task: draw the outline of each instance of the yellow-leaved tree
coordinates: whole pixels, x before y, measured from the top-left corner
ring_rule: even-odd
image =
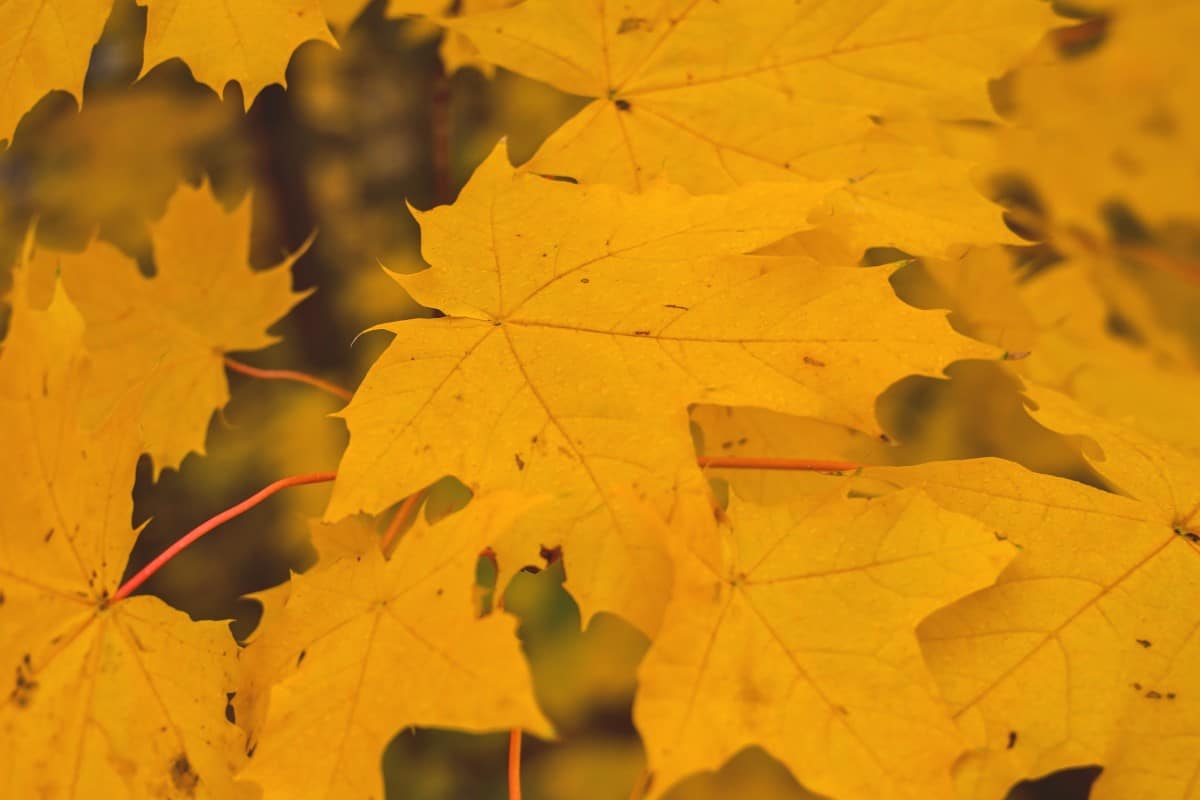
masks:
[[[36,798],[703,798],[1200,800],[1200,220],[1197,165],[1200,10],[1187,0],[991,0],[390,0],[32,0],[0,3],[0,251],[10,256],[0,368],[0,666],[0,797]],[[330,483],[268,517],[241,516],[284,488]],[[344,404],[325,421],[315,390]],[[74,198],[109,181],[113,197]],[[596,746],[616,729],[624,750]]]

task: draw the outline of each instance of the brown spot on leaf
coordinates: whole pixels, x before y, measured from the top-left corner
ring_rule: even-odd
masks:
[[[301,665],[305,658],[307,653],[306,649],[302,649],[298,655],[296,665],[298,667]]]
[[[669,308],[686,311],[689,310],[688,307],[671,303],[667,303],[669,304],[664,304],[664,307]]]
[[[523,471],[525,467],[525,463],[520,454],[518,453],[514,455],[515,462],[519,471]]]
[[[552,547],[547,547],[542,544],[539,548],[539,555],[546,563],[547,567],[562,561],[563,555],[561,545],[556,545]]]
[[[631,110],[631,104],[628,100],[622,99],[617,99],[613,101],[617,110],[623,112]]]
[[[51,539],[55,531],[54,528],[50,528],[43,537],[43,542],[48,543]]]
[[[1137,644],[1144,648],[1150,648],[1152,645],[1151,641],[1144,639],[1136,639]]]
[[[1177,525],[1174,529],[1175,534],[1182,537],[1192,543],[1200,543],[1200,534],[1183,528]]]
[[[808,365],[813,366],[822,367],[826,366],[825,362],[809,356],[803,356],[803,362]]]
[[[227,701],[225,709],[225,716],[228,722],[232,724],[236,724],[236,711],[232,702],[237,693],[235,692],[227,692]]]
[[[180,754],[173,761],[170,768],[171,779],[176,789],[190,796],[194,795],[195,790],[199,783],[199,777],[192,768],[185,754]]]
[[[1016,731],[1009,731],[1008,735],[1007,744],[1007,749],[1011,750],[1014,748],[1017,741],[1018,735]]]
[[[1149,699],[1162,699],[1162,694],[1154,690],[1150,690],[1145,693],[1145,697]]]
[[[22,664],[17,667],[14,687],[10,694],[10,699],[17,708],[23,709],[29,707],[34,692],[39,684],[27,674],[31,669],[31,659],[27,652],[23,657]]]
[[[653,23],[648,19],[640,17],[627,17],[620,21],[617,31],[618,35],[636,31],[650,31],[653,27]]]

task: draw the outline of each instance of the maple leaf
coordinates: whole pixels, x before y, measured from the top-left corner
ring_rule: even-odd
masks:
[[[1200,111],[1193,99],[1200,93],[1200,73],[1189,44],[1200,35],[1200,7],[1193,3],[1164,0],[1115,0],[1103,3],[1102,39],[1092,52],[1043,55],[1039,63],[1027,65],[1016,74],[1011,91],[1014,126],[1001,135],[1004,164],[1029,177],[1056,228],[1083,230],[1100,239],[1108,237],[1103,211],[1117,201],[1137,209],[1137,214],[1154,226],[1194,216],[1200,200],[1200,183],[1193,179],[1200,171]]]
[[[846,499],[844,482],[834,492],[768,508],[731,500],[728,531],[704,524],[677,537],[677,578],[663,625],[640,669],[634,719],[644,738],[658,791],[694,770],[713,768],[742,748],[757,743],[787,765],[808,790],[835,797],[951,797],[950,766],[964,745],[923,663],[914,628],[930,611],[990,583],[1015,551],[974,520],[940,509],[917,492],[906,491],[871,500]]]
[[[1191,400],[1200,390],[1200,379],[1179,336],[1157,329],[1152,336],[1114,336],[1109,298],[1120,294],[1123,307],[1135,302],[1128,284],[1096,258],[1076,257],[1022,276],[1007,252],[996,248],[970,251],[961,259],[950,261],[925,259],[921,266],[944,296],[931,303],[915,302],[917,306],[953,307],[950,321],[963,332],[1020,356],[1008,366],[1036,384],[1070,395],[1094,413],[1185,449],[1200,449],[1200,430],[1195,425]]]
[[[1200,465],[1195,458],[1088,413],[1064,396],[1041,389],[1029,392],[1038,405],[1037,419],[1054,430],[1087,436],[1100,444],[1106,458],[1093,464],[1124,493],[1118,495],[1072,481],[1037,474],[1005,461],[982,460],[867,471],[872,476],[920,487],[941,505],[974,516],[1018,545],[1022,552],[995,585],[932,615],[919,629],[923,650],[956,719],[978,741],[978,749],[959,766],[959,782],[965,797],[993,798],[1017,780],[1070,766],[1099,763],[1105,768],[1091,795],[1101,800],[1135,797],[1186,798],[1195,794],[1195,760],[1179,756],[1200,736],[1200,699],[1190,682],[1200,668],[1200,618],[1187,598],[1200,597]]]
[[[323,15],[321,0],[256,0],[252,3],[233,0],[144,0],[148,13],[143,74],[164,61],[176,57],[184,60],[197,80],[207,84],[221,93],[228,81],[235,80],[241,85],[246,109],[262,88],[273,83],[285,84],[285,71],[293,51],[305,41],[318,40],[337,46]]]
[[[10,336],[0,359],[0,446],[0,480],[6,488],[0,521],[0,670],[16,679],[0,707],[0,792],[6,797],[231,797],[237,732],[222,716],[226,690],[230,688],[237,649],[224,623],[195,622],[152,596],[111,601],[137,533],[130,529],[132,480],[138,453],[136,410],[123,403],[101,425],[85,429],[77,423],[87,361],[80,346],[83,323],[60,290],[44,313],[28,308],[22,276],[18,274]]]
[[[718,191],[754,180],[799,181],[837,177],[852,181],[828,210],[858,221],[859,246],[892,245],[913,252],[936,252],[955,242],[998,241],[1007,237],[996,210],[970,185],[971,162],[947,156],[925,143],[894,134],[881,124],[881,116],[929,116],[935,119],[993,118],[986,83],[1003,72],[1047,28],[1053,18],[1045,4],[1023,0],[985,3],[903,2],[827,3],[768,0],[751,4],[692,2],[627,3],[610,0],[530,0],[511,9],[442,21],[469,37],[487,60],[574,94],[597,98],[547,140],[526,169],[639,189],[660,174],[694,191]]]
[[[204,438],[212,411],[224,406],[229,396],[223,361],[226,352],[264,348],[278,340],[264,330],[288,312],[304,295],[291,292],[291,265],[303,249],[272,269],[255,272],[248,267],[252,203],[245,202],[231,214],[224,211],[206,189],[182,187],[171,200],[165,216],[153,229],[157,275],[145,279],[134,261],[109,244],[96,241],[83,254],[59,256],[56,261],[68,293],[87,321],[86,343],[95,363],[87,404],[90,416],[102,416],[124,396],[134,390],[142,397],[141,435],[144,449],[152,456],[156,478],[164,467],[177,467],[188,452],[203,452]]]
[[[1200,376],[1188,361],[1181,362],[1153,345],[1161,338],[1138,342],[1112,335],[1109,307],[1096,285],[1094,265],[1076,261],[1056,266],[1023,285],[1023,299],[1042,331],[1030,357],[1019,362],[1022,373],[1035,383],[1070,395],[1093,413],[1135,429],[1155,439],[1200,452],[1200,428],[1196,424],[1193,398],[1200,395]]]
[[[674,491],[698,478],[686,415],[689,403],[752,404],[875,430],[874,399],[890,383],[910,373],[936,374],[953,359],[992,355],[991,349],[954,335],[940,314],[917,311],[897,301],[885,271],[829,268],[806,259],[733,256],[789,233],[823,190],[811,185],[789,187],[793,202],[774,206],[761,202],[775,187],[749,187],[726,196],[692,198],[669,188],[628,196],[604,186],[580,187],[513,172],[499,148],[474,176],[454,206],[418,214],[429,271],[395,278],[420,302],[450,315],[380,326],[397,337],[368,373],[343,415],[352,433],[326,516],[333,519],[361,510],[374,513],[448,473],[483,491],[505,487],[573,496],[523,542],[523,551],[500,552],[503,569],[529,563],[552,530],[584,549],[568,551],[571,590],[590,614],[597,596],[646,630],[653,628],[653,595],[632,578],[644,573],[615,555],[646,547],[639,533],[625,529],[608,488],[638,483],[642,492]],[[579,570],[603,567],[626,577],[577,581]]]
[[[269,713],[245,776],[262,784],[269,798],[356,798],[384,796],[379,764],[385,746],[398,730],[410,726],[456,727],[476,731],[521,727],[548,737],[552,730],[535,703],[527,666],[516,638],[516,619],[498,614],[477,618],[473,594],[478,553],[531,504],[509,493],[475,499],[465,510],[432,527],[418,523],[401,538],[390,561],[385,562],[373,537],[363,536],[362,555],[337,560],[295,577],[287,604],[247,649],[266,648],[285,655],[293,669],[271,692]]]
[[[5,76],[0,85],[0,140],[10,140],[19,120],[43,95],[53,90],[63,90],[81,96],[92,46],[99,38],[109,13],[110,2],[79,3],[74,0],[39,0],[35,2],[7,2],[0,6],[0,29],[4,32],[0,40],[0,73]]]
[[[244,648],[239,658],[238,687],[231,701],[236,724],[247,733],[247,751],[256,748],[257,738],[266,720],[271,689],[285,674],[298,655],[274,634],[292,593],[292,581],[285,582],[244,596],[261,606],[258,625],[242,644],[254,646]],[[320,565],[326,566],[341,559],[360,559],[370,551],[379,551],[380,539],[368,521],[361,517],[349,517],[335,524],[323,524],[315,520],[308,521],[312,544],[317,551]],[[272,632],[265,642],[260,641],[265,631]]]

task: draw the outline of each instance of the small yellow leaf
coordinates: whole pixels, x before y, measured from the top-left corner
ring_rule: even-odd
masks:
[[[530,506],[530,502],[508,494],[475,499],[465,510],[432,527],[419,523],[401,538],[390,561],[385,562],[378,549],[323,565],[293,579],[292,593],[285,608],[249,647],[272,650],[274,657],[254,663],[282,679],[271,692],[268,716],[245,776],[263,785],[267,798],[360,798],[384,796],[379,763],[386,743],[400,730],[410,726],[453,727],[476,731],[521,727],[547,737],[552,729],[536,706],[527,667],[516,634],[516,619],[498,613],[476,618],[472,592],[478,554]]]
[[[278,341],[264,330],[288,312],[303,295],[291,292],[291,266],[299,252],[272,269],[255,272],[248,267],[251,203],[245,202],[234,212],[226,213],[206,189],[182,187],[174,196],[163,219],[154,228],[156,276],[142,277],[135,262],[107,243],[95,242],[84,254],[60,256],[60,268],[67,291],[87,322],[86,344],[95,361],[87,406],[94,417],[106,415],[113,404],[133,391],[142,397],[141,435],[144,448],[152,456],[156,476],[164,467],[177,467],[188,452],[203,452],[204,437],[212,412],[229,401],[223,360],[226,352],[259,349]]]

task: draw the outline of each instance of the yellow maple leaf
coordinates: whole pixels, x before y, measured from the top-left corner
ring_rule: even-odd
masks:
[[[516,619],[499,614],[477,618],[473,595],[477,554],[531,504],[512,494],[478,498],[465,509],[433,527],[419,523],[401,538],[390,561],[385,562],[377,547],[367,547],[361,556],[343,558],[293,578],[293,587],[285,607],[251,645],[284,654],[265,663],[289,667],[271,693],[267,718],[245,776],[262,784],[268,798],[358,798],[384,796],[379,762],[386,744],[400,729],[410,726],[454,727],[477,731],[521,727],[547,737],[552,729],[536,706],[527,666],[516,637]]]
[[[63,90],[81,96],[92,47],[100,37],[111,4],[107,2],[79,2],[75,0],[38,0],[34,2],[7,2],[0,5],[0,72],[5,77],[0,83],[0,140],[10,139],[19,120],[44,95],[53,90]]]
[[[229,400],[223,361],[226,352],[264,348],[278,340],[264,330],[288,312],[303,295],[291,292],[291,265],[300,253],[295,253],[275,268],[254,272],[248,266],[252,204],[246,201],[234,212],[225,212],[205,188],[182,187],[170,201],[165,217],[153,228],[157,274],[149,279],[140,274],[137,264],[110,244],[96,241],[81,255],[62,255],[56,260],[68,293],[87,321],[86,344],[95,361],[87,405],[92,416],[102,416],[125,395],[136,391],[142,398],[141,436],[145,450],[153,458],[156,477],[163,467],[177,467],[188,452],[202,452],[210,415]]]
[[[1136,294],[1119,275],[1119,268],[1105,264],[1101,257],[1076,257],[1022,276],[1005,250],[993,248],[971,251],[956,261],[925,259],[920,266],[943,294],[932,305],[952,307],[951,322],[964,333],[997,345],[1019,358],[1010,364],[1011,369],[1036,384],[1068,394],[1096,414],[1184,448],[1200,449],[1200,429],[1195,424],[1191,399],[1200,391],[1200,378],[1179,338],[1164,330],[1152,329],[1153,335],[1117,336],[1112,332],[1110,299],[1117,295],[1121,306],[1128,309],[1137,301]],[[928,308],[928,303],[913,299],[916,305]]]
[[[288,664],[297,657],[285,641],[281,641],[272,632],[265,642],[261,640],[265,631],[274,631],[279,624],[292,593],[292,581],[285,582],[245,596],[260,605],[259,623],[243,644],[254,644],[240,653],[237,691],[231,701],[236,723],[247,735],[247,751],[254,749],[267,715],[271,688],[287,671]],[[360,558],[371,550],[379,550],[379,536],[371,525],[361,517],[349,517],[335,524],[323,524],[315,520],[308,521],[312,543],[318,554],[320,565],[326,566],[342,559]]]
[[[249,2],[234,0],[143,0],[148,7],[143,74],[164,61],[178,57],[187,64],[195,78],[221,92],[228,81],[235,80],[241,85],[246,109],[262,88],[273,83],[285,83],[285,71],[294,50],[305,41],[316,40],[336,44],[325,20],[321,0],[256,0]]]
[[[1036,383],[1069,394],[1093,413],[1140,431],[1155,439],[1200,452],[1200,426],[1196,425],[1195,397],[1200,396],[1200,374],[1188,362],[1182,363],[1151,346],[1161,338],[1139,343],[1112,335],[1108,306],[1095,285],[1093,265],[1076,261],[1061,265],[1038,276],[1023,287],[1023,299],[1042,330],[1029,358],[1018,362],[1021,372]]]
[[[1015,551],[974,520],[939,508],[917,492],[906,491],[871,500],[845,498],[843,483],[835,492],[770,507],[731,501],[729,531],[710,525],[677,534],[676,581],[663,625],[641,667],[634,716],[645,743],[657,793],[692,771],[713,768],[743,748],[756,743],[786,764],[808,790],[833,797],[950,798],[950,767],[964,745],[922,661],[914,627],[929,612],[990,583]]]
[[[1128,205],[1153,226],[1194,215],[1200,196],[1200,109],[1193,99],[1200,93],[1200,72],[1189,43],[1200,35],[1200,5],[1172,0],[1105,2],[1103,38],[1090,53],[1060,55],[1052,53],[1018,71],[1012,91],[1015,126],[1002,137],[1005,164],[1030,178],[1056,227],[1081,229],[1103,239],[1108,235],[1101,212],[1114,200]]]
[[[1045,4],[1026,0],[980,3],[938,1],[827,3],[768,0],[753,3],[665,2],[634,4],[603,0],[529,0],[511,9],[442,21],[469,37],[486,59],[574,94],[597,98],[547,140],[526,168],[639,189],[661,174],[695,191],[719,191],[753,180],[798,181],[839,177],[852,182],[829,207],[832,214],[857,220],[859,245],[892,245],[914,252],[936,252],[955,242],[995,241],[1006,237],[997,212],[970,184],[971,162],[946,155],[926,142],[894,133],[881,123],[881,116],[927,116],[937,120],[993,117],[986,82],[1002,73],[1047,28],[1053,18]]]
[[[1136,797],[1185,798],[1195,795],[1195,760],[1180,757],[1200,733],[1200,699],[1189,682],[1200,667],[1200,650],[1196,638],[1200,617],[1188,599],[1200,596],[1200,463],[1164,445],[1090,414],[1064,396],[1047,390],[1034,390],[1038,420],[1053,429],[1094,439],[1103,448],[1104,459],[1093,464],[1124,493],[1119,495],[1071,481],[1035,474],[1008,462],[984,460],[867,471],[883,479],[919,486],[941,505],[974,516],[1023,549],[995,585],[931,616],[919,629],[923,650],[956,719],[976,740],[979,748],[958,767],[963,797],[999,797],[1014,781],[1067,767],[1098,763],[1105,769],[1091,796],[1108,800]]]
[[[18,275],[11,332],[0,360],[0,451],[0,480],[6,488],[0,521],[0,668],[11,683],[0,706],[0,793],[5,797],[232,798],[231,766],[238,752],[236,731],[223,717],[226,690],[232,687],[236,648],[226,624],[194,621],[151,596],[112,601],[137,533],[129,528],[132,483],[138,452],[136,411],[123,404],[98,426],[85,429],[78,421],[87,361],[80,344],[84,324],[60,290],[44,313],[30,310]]]
[[[778,188],[751,186],[728,195],[693,198],[666,186],[641,195],[625,195],[605,186],[579,187],[513,171],[500,149],[477,171],[455,205],[418,215],[429,271],[395,277],[418,301],[450,316],[384,325],[396,338],[368,373],[344,415],[352,432],[326,516],[336,518],[362,510],[373,514],[448,473],[483,491],[502,487],[559,493],[565,505],[547,504],[555,518],[528,536],[573,538],[574,543],[596,549],[569,553],[569,585],[589,615],[598,596],[648,631],[653,625],[648,593],[617,554],[647,547],[637,531],[626,531],[607,489],[638,483],[642,492],[674,492],[698,479],[687,419],[687,405],[699,402],[764,406],[875,431],[874,398],[891,383],[909,373],[937,374],[952,359],[991,356],[993,350],[953,334],[941,314],[917,311],[895,300],[885,270],[824,267],[808,259],[735,256],[789,233],[823,189],[812,185],[791,185],[792,203],[774,206],[760,201]],[[538,543],[530,540],[526,549],[500,561],[503,570],[536,560]],[[584,569],[606,571],[593,584],[577,582]]]

